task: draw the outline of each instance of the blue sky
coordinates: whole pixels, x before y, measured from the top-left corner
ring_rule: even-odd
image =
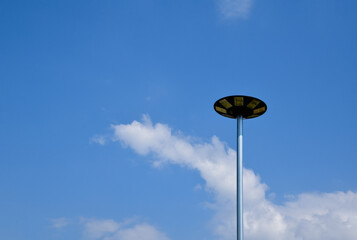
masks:
[[[15,0],[0,2],[0,9],[0,239],[44,239],[153,240],[234,239],[234,177],[235,121],[224,118],[214,112],[213,103],[225,95],[243,94],[257,97],[267,102],[268,110],[261,118],[244,121],[245,210],[245,234],[247,240],[270,239],[298,240],[355,239],[357,235],[357,150],[357,115],[355,110],[357,69],[357,5],[356,1],[316,0],[289,1],[235,0],[162,1],[158,0],[104,1],[85,0],[71,1]]]

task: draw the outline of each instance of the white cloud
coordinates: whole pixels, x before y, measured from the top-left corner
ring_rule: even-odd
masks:
[[[302,194],[281,205],[274,204],[265,196],[268,188],[252,170],[244,169],[244,207],[245,235],[247,240],[333,240],[337,239],[352,240],[356,239],[357,233],[357,192],[343,192],[323,194]],[[167,164],[175,164],[199,171],[206,184],[204,188],[214,193],[215,201],[212,205],[216,212],[215,217],[212,221],[216,234],[222,239],[235,239],[236,220],[234,211],[236,204],[235,194],[236,184],[236,170],[235,151],[222,142],[214,135],[210,143],[196,144],[181,135],[175,135],[167,125],[158,123],[153,125],[148,116],[144,116],[143,122],[134,121],[130,124],[113,125],[115,140],[119,141],[133,149],[140,155],[153,154],[156,158],[154,163],[155,167]]]
[[[106,144],[106,138],[105,136],[97,135],[96,135],[94,136],[90,139],[91,144],[92,143],[97,143],[103,146],[104,145]]]
[[[108,240],[135,240],[139,239],[142,240],[170,240],[164,234],[160,232],[152,226],[148,224],[139,224],[134,226],[131,228],[119,230],[112,238],[108,238]]]
[[[169,240],[169,238],[163,233],[159,231],[153,226],[146,223],[141,223],[133,225],[131,221],[126,221],[119,223],[113,220],[109,219],[100,220],[98,219],[87,219],[83,218],[81,221],[84,226],[84,234],[86,238],[97,240],[152,240]]]
[[[253,0],[218,0],[219,2],[219,6],[220,10],[224,17],[229,18],[234,18],[238,17],[243,18],[247,18],[251,10],[253,4]]]
[[[197,184],[194,188],[195,191],[199,191],[202,190],[202,186],[199,184]]]
[[[301,239],[309,239],[313,240],[322,239],[327,239],[331,240],[338,239],[356,239],[357,233],[357,193],[349,191],[347,192],[304,194],[299,195],[296,200],[291,200],[281,207],[277,207],[279,210],[285,217],[288,224]]]
[[[82,218],[80,223],[84,224],[84,233],[88,238],[97,239],[102,239],[102,238],[115,233],[119,230],[120,224],[113,220],[104,220],[90,219]]]
[[[62,217],[63,218],[59,218],[51,219],[52,226],[55,228],[59,229],[65,227],[70,224],[70,220],[66,218]]]

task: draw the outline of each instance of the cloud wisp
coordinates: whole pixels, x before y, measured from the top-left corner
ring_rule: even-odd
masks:
[[[98,135],[93,136],[90,140],[90,143],[96,143],[103,146],[106,144],[106,138],[104,136]]]
[[[65,227],[71,223],[70,219],[62,217],[61,218],[57,218],[51,219],[52,227],[57,228],[55,229],[60,229]]]
[[[307,193],[296,196],[294,200],[288,201],[281,205],[275,204],[266,197],[266,192],[268,188],[252,170],[244,169],[244,218],[245,224],[244,228],[246,240],[258,240],[262,239],[271,240],[331,240],[338,239],[353,240],[357,234],[357,192],[342,192],[319,194],[313,194]],[[155,156],[154,167],[163,166],[167,164],[176,164],[199,172],[206,184],[204,188],[214,193],[215,199],[212,205],[216,213],[212,222],[214,226],[214,231],[220,239],[228,240],[235,239],[236,220],[234,211],[236,204],[235,196],[236,192],[236,170],[235,151],[219,140],[215,135],[209,143],[193,143],[186,137],[174,134],[168,125],[159,123],[153,124],[148,116],[144,116],[143,122],[134,121],[129,124],[112,125],[114,132],[114,139],[133,149],[137,153],[144,156],[151,154]]]
[[[145,223],[141,223],[133,224],[132,221],[117,222],[111,219],[92,219],[82,218],[81,223],[84,227],[84,236],[86,239],[99,240],[133,240],[137,239],[144,240],[169,240],[169,238],[163,233],[158,230],[153,226],[149,224]]]
[[[150,224],[144,222],[140,222],[134,218],[125,220],[121,222],[118,222],[112,219],[106,219],[86,218],[82,217],[76,220],[77,219],[61,218],[51,219],[52,226],[58,230],[62,230],[66,227],[74,226],[83,233],[81,239],[90,240],[138,240],[136,239],[145,240],[171,240],[164,233],[160,231],[154,226]]]
[[[247,18],[249,15],[253,4],[253,0],[218,0],[219,8],[222,15],[226,18]]]

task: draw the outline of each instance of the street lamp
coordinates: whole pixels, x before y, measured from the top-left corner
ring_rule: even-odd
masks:
[[[237,119],[237,240],[243,240],[243,156],[242,152],[243,148],[243,119],[249,119],[253,118],[258,117],[265,113],[267,109],[267,105],[261,100],[253,97],[240,95],[236,95],[232,96],[228,96],[220,99],[215,102],[214,107],[215,111],[222,116],[230,118]]]

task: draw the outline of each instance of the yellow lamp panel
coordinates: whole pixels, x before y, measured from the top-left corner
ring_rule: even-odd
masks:
[[[248,119],[256,117],[260,116],[259,115],[253,114],[254,115],[250,115],[246,117]]]
[[[253,112],[254,114],[258,114],[265,111],[267,109],[264,107],[260,107],[262,108],[254,109]]]
[[[223,113],[227,113],[227,110],[223,108],[216,106],[215,107],[216,111]]]
[[[243,106],[244,104],[244,98],[242,97],[234,97],[234,105],[237,106]]]
[[[247,106],[248,108],[253,109],[260,103],[260,101],[256,99],[253,99]]]
[[[233,106],[232,105],[232,104],[225,99],[222,99],[221,101],[220,99],[220,103],[227,109]]]

